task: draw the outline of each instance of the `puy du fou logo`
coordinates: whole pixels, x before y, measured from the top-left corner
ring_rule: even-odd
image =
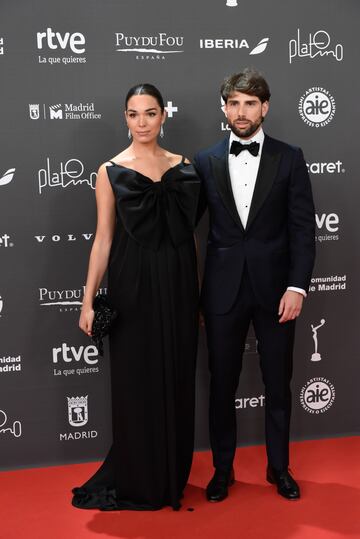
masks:
[[[0,178],[0,186],[6,185],[10,183],[13,180],[15,171],[17,169],[13,168],[9,168]]]
[[[289,63],[291,64],[294,58],[305,58],[313,59],[317,57],[331,57],[339,62],[343,60],[343,46],[339,43],[331,48],[331,39],[329,33],[324,30],[319,30],[312,34],[310,32],[306,41],[301,39],[300,34],[300,29],[297,29],[297,34],[296,38],[289,41]]]
[[[83,426],[88,422],[88,396],[74,397],[67,397],[68,405],[68,420],[70,425],[74,427],[78,427]]]
[[[86,41],[84,35],[79,32],[75,32],[71,34],[67,32],[63,34],[53,31],[52,28],[48,27],[45,32],[37,32],[37,48],[40,50],[47,48],[51,50],[61,49],[65,50],[68,46],[74,54],[81,54],[85,52],[85,48],[84,46]]]

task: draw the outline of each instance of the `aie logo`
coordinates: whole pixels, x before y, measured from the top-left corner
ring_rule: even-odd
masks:
[[[50,27],[46,29],[46,32],[37,32],[37,49],[42,50],[44,46],[44,41],[46,46],[52,50],[60,48],[64,50],[69,46],[72,52],[76,54],[81,54],[85,52],[84,44],[85,46],[85,38],[82,33],[78,32],[71,34],[67,32],[63,35],[59,32],[54,32]]]
[[[72,398],[67,397],[68,405],[68,419],[71,426],[77,427],[84,426],[88,421],[88,396],[74,397],[70,397]]]
[[[317,414],[326,412],[332,405],[335,399],[335,389],[332,383],[324,377],[316,377],[309,380],[302,388],[300,394],[300,401],[303,407],[308,413]]]
[[[3,186],[8,184],[13,180],[14,174],[16,169],[14,168],[9,168],[0,178],[0,186]]]
[[[301,96],[298,107],[299,113],[301,118],[308,126],[317,128],[326,126],[333,118],[335,113],[336,107],[334,98],[326,89],[319,87],[314,87],[309,89]]]

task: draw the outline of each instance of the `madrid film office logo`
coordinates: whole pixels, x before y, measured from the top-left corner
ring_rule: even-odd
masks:
[[[335,100],[328,90],[321,87],[312,87],[305,92],[301,97],[299,102],[298,109],[301,118],[308,126],[317,128],[325,126],[331,122],[335,114],[336,108]]]
[[[45,104],[39,105],[41,104],[29,104],[29,117],[33,120],[39,120],[40,118],[54,120],[97,120],[101,119],[102,115],[95,112],[95,106],[94,102],[88,102],[86,103],[79,103],[75,104],[71,103],[66,103],[62,104],[60,103],[47,106]]]
[[[63,64],[85,63],[87,59],[83,56],[79,56],[85,52],[85,46],[86,40],[84,35],[80,32],[76,32],[72,33],[68,32],[62,33],[54,30],[49,26],[45,31],[41,31],[36,33],[36,41],[37,49],[42,52],[38,57],[38,62],[42,64],[49,64],[54,65],[62,63]],[[70,56],[65,56],[66,53],[70,53]],[[57,55],[57,53],[61,53],[61,55]]]
[[[332,45],[329,33],[324,30],[319,30],[314,33],[309,33],[307,38],[302,38],[300,34],[300,29],[297,29],[297,33],[296,38],[289,40],[289,63],[291,64],[295,58],[306,58],[310,59],[328,57],[333,59],[339,62],[343,60],[343,45],[339,43]]]

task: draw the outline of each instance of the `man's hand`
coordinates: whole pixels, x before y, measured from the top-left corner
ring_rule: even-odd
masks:
[[[280,301],[278,314],[281,316],[278,323],[284,323],[290,320],[293,320],[299,316],[301,311],[304,298],[302,294],[297,292],[289,290],[285,292]]]

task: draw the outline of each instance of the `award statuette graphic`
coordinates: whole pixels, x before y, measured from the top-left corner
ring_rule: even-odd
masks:
[[[226,6],[230,7],[234,7],[238,6],[238,4],[237,0],[227,0],[226,5]]]
[[[315,350],[311,357],[311,361],[319,361],[321,360],[321,356],[318,352],[318,342],[317,333],[318,329],[322,327],[325,323],[325,319],[321,319],[320,323],[319,325],[315,327],[311,324],[311,328],[312,328],[314,342],[315,346]]]

